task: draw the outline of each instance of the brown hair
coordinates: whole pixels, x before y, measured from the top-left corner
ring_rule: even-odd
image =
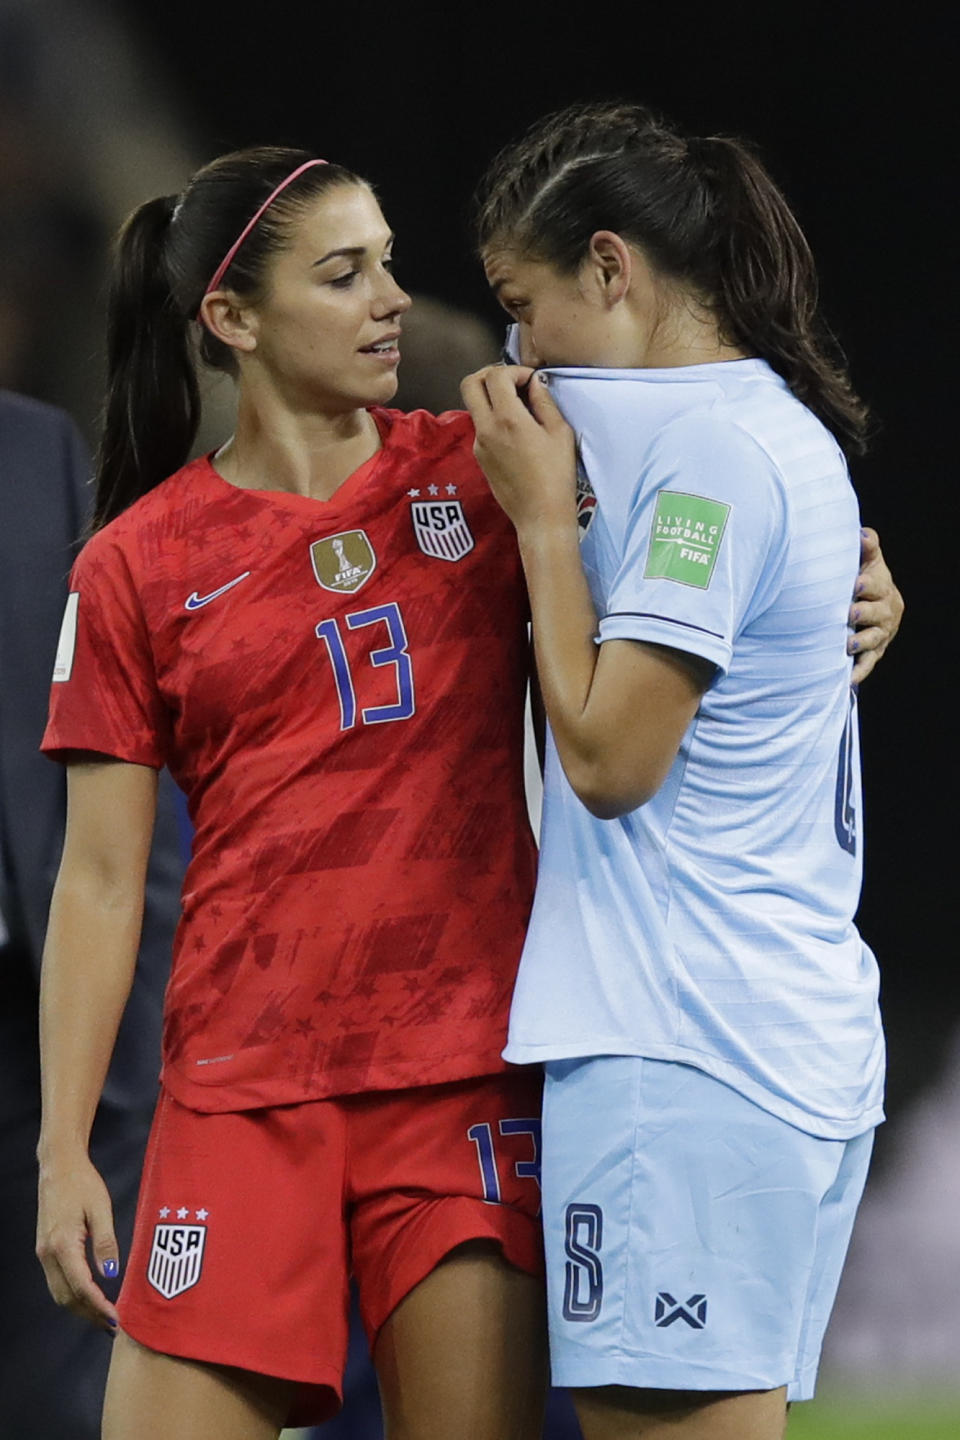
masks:
[[[721,135],[688,139],[643,107],[617,104],[576,105],[542,120],[495,159],[481,185],[477,203],[479,244],[484,252],[503,245],[573,274],[586,257],[592,234],[604,228],[639,246],[656,269],[688,286],[713,309],[723,340],[767,361],[802,402],[827,426],[847,453],[864,452],[868,411],[851,387],[842,353],[819,315],[817,277],[811,250],[786,200],[751,150],[742,141]]]

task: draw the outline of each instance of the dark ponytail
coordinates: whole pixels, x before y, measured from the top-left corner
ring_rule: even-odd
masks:
[[[741,141],[721,136],[685,139],[644,108],[625,105],[576,106],[544,120],[495,160],[481,187],[478,202],[478,228],[481,251],[503,246],[551,263],[568,274],[576,271],[586,256],[592,234],[609,229],[641,248],[655,269],[690,288],[714,311],[722,340],[764,360],[783,377],[795,395],[827,426],[847,453],[862,453],[865,447],[868,411],[852,390],[843,357],[819,315],[816,271],[808,244],[788,204],[758,160]]]
[[[201,409],[195,355],[215,369],[237,372],[232,350],[195,321],[208,283],[247,223],[282,181],[312,157],[305,151],[275,147],[261,147],[222,156],[197,172],[180,197],[160,197],[141,206],[127,219],[117,238],[108,312],[107,387],[95,482],[94,529],[98,529],[184,464],[196,438]],[[288,242],[292,223],[305,206],[336,185],[366,183],[340,166],[327,164],[311,166],[279,195],[239,247],[220,284],[253,303],[263,294],[269,259]]]
[[[176,203],[175,197],[161,197],[145,203],[128,218],[118,236],[108,308],[107,393],[98,455],[93,529],[99,528],[183,464],[196,437],[200,414],[200,394],[185,318],[177,312],[163,258],[165,240]]]

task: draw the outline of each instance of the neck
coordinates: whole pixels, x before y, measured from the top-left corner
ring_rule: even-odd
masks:
[[[379,430],[370,414],[362,408],[327,414],[313,410],[292,411],[288,408],[254,401],[241,387],[235,433],[215,455],[216,468],[223,478],[241,488],[277,490],[327,501],[350,475],[376,453],[380,446]]]
[[[716,363],[747,358],[749,353],[740,347],[726,343],[722,338],[713,314],[690,301],[681,298],[666,310],[645,340],[644,357],[640,363],[645,368],[666,368]]]

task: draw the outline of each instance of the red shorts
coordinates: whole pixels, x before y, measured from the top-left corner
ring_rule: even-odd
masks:
[[[541,1075],[525,1068],[490,1077],[407,1090],[364,1094],[267,1109],[209,1114],[185,1109],[164,1092],[157,1107],[144,1167],[133,1243],[119,1304],[120,1324],[136,1341],[165,1353],[300,1381],[288,1424],[318,1423],[338,1410],[348,1339],[349,1277],[357,1280],[361,1312],[371,1346],[392,1309],[456,1246],[474,1238],[495,1239],[509,1262],[528,1273],[543,1273],[539,1180]]]

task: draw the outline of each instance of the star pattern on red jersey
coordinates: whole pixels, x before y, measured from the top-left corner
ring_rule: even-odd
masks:
[[[187,796],[196,832],[166,1004],[163,1081],[173,1097],[197,1110],[227,1110],[457,1079],[501,1070],[508,1007],[532,896],[535,860],[522,783],[523,705],[526,685],[528,608],[514,534],[475,463],[468,417],[374,412],[384,440],[381,450],[324,502],[279,492],[239,490],[218,476],[207,458],[190,463],[91,539],[77,562],[71,587],[83,593],[72,678],[56,686],[45,750],[91,749],[142,765],[168,765]],[[214,602],[186,612],[184,596],[207,597],[241,573],[246,577]]]

